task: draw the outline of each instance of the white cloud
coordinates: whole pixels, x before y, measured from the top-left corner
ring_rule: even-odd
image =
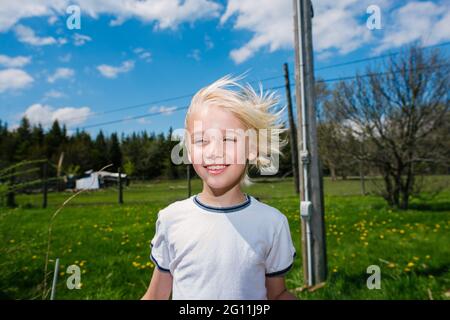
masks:
[[[139,118],[138,120],[137,118],[137,122],[140,124],[150,124],[153,122],[149,119],[145,118]]]
[[[52,45],[57,43],[56,39],[52,37],[42,37],[36,36],[34,30],[28,27],[21,25],[17,25],[14,29],[14,30],[19,41],[25,43],[36,46]]]
[[[75,33],[73,37],[75,47],[76,46],[81,46],[85,44],[87,42],[92,41],[92,38],[86,35],[82,35],[82,34]]]
[[[173,113],[176,108],[177,107],[171,106],[172,107],[162,106],[152,106],[149,110],[150,113],[160,113],[164,115],[169,115],[173,114]]]
[[[133,50],[134,53],[138,55],[139,59],[144,60],[146,62],[151,62],[152,60],[152,56],[151,52],[148,51],[142,48],[137,48]]]
[[[11,57],[4,55],[0,55],[0,65],[2,65],[8,68],[20,68],[26,65],[31,62],[31,57],[27,56],[21,56]]]
[[[85,0],[22,0],[18,1],[3,1],[0,4],[0,32],[7,31],[22,19],[32,17],[44,17],[56,15],[62,16],[66,16],[66,8],[72,4],[78,4],[82,9],[82,14],[97,19],[99,15],[104,14],[114,16],[110,25],[119,25],[129,19],[136,18],[146,23],[155,22],[158,29],[176,28],[180,24],[184,22],[193,22],[200,19],[206,18],[217,17],[222,6],[212,0],[154,0],[150,1],[134,0],[103,0],[99,1]]]
[[[292,1],[278,1],[275,6],[273,0],[262,0],[258,1],[246,0],[229,0],[226,10],[221,19],[222,24],[234,17],[233,25],[236,30],[246,30],[253,33],[252,38],[241,47],[231,51],[230,56],[236,63],[241,63],[247,60],[260,50],[266,48],[271,52],[285,48],[293,48],[293,22]],[[364,16],[367,7],[371,0],[344,0],[338,1],[330,0],[313,1],[314,9],[313,28],[314,48],[316,52],[323,52],[329,50],[335,50],[343,54],[354,50],[370,40],[370,33],[365,24],[358,21],[359,17]],[[378,3],[383,3],[386,0],[382,0]]]
[[[0,93],[7,91],[11,91],[21,89],[26,87],[31,84],[34,80],[28,73],[20,69],[11,68],[11,69],[0,70]]]
[[[52,89],[51,90],[45,93],[44,97],[45,99],[52,98],[60,98],[65,96],[65,94],[59,91]]]
[[[54,15],[53,15],[49,17],[47,21],[49,25],[54,25],[58,20],[58,18]]]
[[[200,50],[196,49],[193,49],[188,55],[188,57],[193,59],[197,61],[200,61],[201,59],[200,54]]]
[[[117,75],[121,73],[125,73],[131,71],[134,67],[134,61],[130,60],[126,60],[128,61],[124,61],[121,65],[117,67],[103,64],[98,66],[97,65],[97,69],[104,77],[112,79],[117,77]]]
[[[413,1],[408,3],[394,11],[387,21],[384,25],[385,30],[385,34],[375,52],[380,52],[392,48],[396,48],[414,41],[419,41],[424,46],[436,44],[450,39],[450,1],[445,1],[438,3],[434,3],[430,1],[424,2]]]
[[[62,79],[67,79],[73,77],[75,73],[73,69],[67,68],[57,68],[53,75],[48,76],[47,80],[49,83],[53,83],[57,80]]]
[[[91,113],[90,107],[82,107],[78,108],[70,107],[63,107],[55,109],[49,105],[45,105],[37,103],[30,106],[27,109],[21,116],[21,117],[25,116],[29,119],[30,123],[35,124],[41,123],[43,127],[48,127],[56,120],[62,124],[66,124],[66,126],[71,126],[80,124],[86,121]]]

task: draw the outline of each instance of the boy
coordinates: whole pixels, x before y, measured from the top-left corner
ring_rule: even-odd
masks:
[[[227,76],[200,90],[193,98],[186,116],[185,125],[186,129],[185,140],[189,159],[203,183],[202,192],[185,200],[175,202],[159,212],[154,237],[151,242],[151,257],[155,267],[149,287],[142,299],[169,299],[172,293],[172,299],[219,299],[223,300],[250,299],[297,299],[285,286],[284,275],[291,269],[296,252],[292,242],[287,218],[279,211],[242,192],[241,184],[247,177],[247,170],[251,164],[262,171],[272,165],[270,158],[279,153],[279,135],[273,135],[282,131],[278,115],[269,111],[277,102],[272,95],[257,95],[252,88],[239,85],[236,80]],[[269,157],[265,155],[260,145],[250,138],[249,132],[256,133],[259,142],[268,140]],[[234,86],[241,91],[232,91]]]

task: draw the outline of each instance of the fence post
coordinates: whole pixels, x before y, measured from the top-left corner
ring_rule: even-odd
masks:
[[[55,267],[54,272],[52,285],[51,292],[50,300],[55,300],[56,288],[58,278],[59,268],[59,258],[56,258]]]
[[[43,204],[43,208],[47,208],[47,200],[48,186],[47,181],[48,167],[48,163],[47,161],[43,163]]]
[[[121,167],[119,167],[118,170],[118,176],[119,192],[119,200],[118,198],[119,204],[123,204],[123,189],[122,184],[121,171]]]
[[[187,175],[188,191],[188,198],[192,197],[191,196],[191,169],[190,171],[191,167],[189,163],[187,165]]]
[[[7,206],[10,207],[16,207],[15,196],[15,194],[13,190],[9,190],[7,196]],[[13,189],[15,182],[15,177],[14,172],[15,174],[15,169],[12,169],[11,171],[10,184],[9,188]]]

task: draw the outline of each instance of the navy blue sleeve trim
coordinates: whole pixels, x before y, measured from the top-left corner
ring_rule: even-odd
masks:
[[[288,267],[282,270],[270,273],[266,273],[265,277],[273,277],[282,275],[286,273],[292,268],[293,264],[292,262]],[[293,256],[293,260],[295,258],[296,254],[296,252],[294,252]]]
[[[170,274],[170,270],[165,268],[161,267],[157,261],[152,254],[150,254],[150,258],[156,265],[158,269],[164,272],[169,272]],[[150,244],[153,249],[153,245],[151,242]]]

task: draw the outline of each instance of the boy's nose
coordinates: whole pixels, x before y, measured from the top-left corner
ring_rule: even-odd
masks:
[[[204,152],[204,161],[207,163],[212,163],[219,162],[224,158],[223,143],[221,143],[217,141],[212,141],[205,147]]]

